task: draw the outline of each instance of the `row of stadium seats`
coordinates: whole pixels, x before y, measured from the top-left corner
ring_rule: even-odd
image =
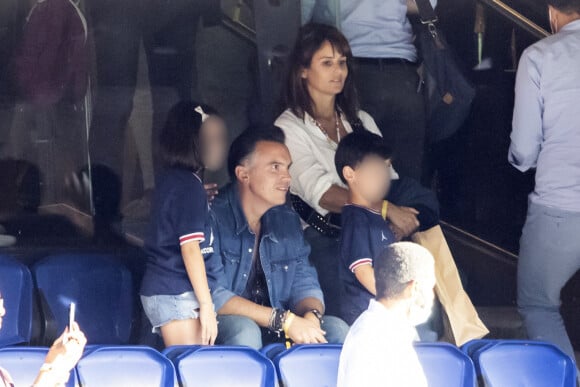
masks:
[[[336,385],[341,345],[298,345],[286,350],[283,345],[277,344],[265,348],[260,352],[244,347],[213,346],[178,346],[168,348],[162,353],[146,346],[88,346],[83,357],[71,376],[68,386],[153,386],[168,387],[172,386],[239,387],[273,387],[277,385],[288,387],[319,387]],[[521,386],[532,387],[574,387],[576,370],[570,358],[550,344],[534,342],[478,340],[467,344],[462,351],[450,345],[441,343],[418,343],[416,349],[430,387],[473,387],[477,385],[477,376],[484,386],[499,387]],[[0,350],[0,363],[13,377],[16,385],[30,385],[43,361],[47,348],[29,347],[7,347]],[[467,354],[472,353],[475,364]]]
[[[0,256],[0,289],[7,311],[0,334],[0,365],[11,371],[9,364],[16,358],[27,376],[33,378],[44,358],[47,348],[10,346],[30,342],[33,304],[37,295],[44,322],[44,335],[56,337],[68,323],[68,307],[71,301],[77,304],[77,320],[88,338],[89,346],[71,381],[72,385],[173,385],[177,379],[183,385],[225,385],[272,386],[278,379],[286,386],[333,386],[336,382],[340,346],[295,346],[288,350],[281,344],[265,347],[261,353],[245,348],[217,347],[171,347],[162,354],[151,348],[130,346],[109,346],[128,343],[132,324],[132,278],[126,267],[113,257],[93,254],[73,255],[51,255],[35,263],[30,269],[11,258]],[[418,353],[431,386],[473,386],[478,378],[490,386],[509,386],[514,384],[528,386],[574,386],[576,370],[571,359],[555,347],[545,343],[517,341],[477,340],[466,344],[461,351],[452,346],[443,344],[417,344]],[[99,359],[110,359],[102,363],[120,367],[117,374],[104,368],[99,371]],[[89,371],[94,369],[96,378],[112,377],[111,382],[82,383],[93,378]]]
[[[76,320],[87,337],[89,344],[127,344],[130,338],[133,314],[133,291],[132,276],[128,269],[113,256],[93,254],[74,255],[70,254],[48,256],[37,262],[30,268],[11,258],[0,255],[0,291],[4,300],[6,312],[0,332],[0,347],[30,342],[32,333],[33,309],[40,309],[42,342],[48,343],[60,335],[68,323],[68,309],[71,302],[76,303]]]

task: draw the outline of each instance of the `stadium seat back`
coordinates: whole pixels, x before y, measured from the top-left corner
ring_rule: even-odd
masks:
[[[269,359],[273,359],[278,355],[286,350],[286,346],[282,343],[270,343],[272,344],[267,344],[267,345],[260,349],[260,353],[267,357]]]
[[[170,360],[159,352],[152,348],[143,346],[99,346],[86,353],[77,365],[78,376],[81,386],[88,386],[127,387],[131,386],[148,387],[173,387],[176,382],[175,370]]]
[[[48,348],[44,347],[7,347],[0,349],[0,365],[10,374],[15,386],[32,386],[36,378],[48,352]],[[75,369],[73,369],[65,386],[69,387],[79,386]]]
[[[0,293],[4,301],[4,306],[6,310],[6,314],[3,318],[2,327],[0,331],[0,347],[22,343],[30,342],[32,324],[33,288],[31,274],[27,267],[20,263],[4,255],[0,255]]]
[[[473,358],[475,352],[481,350],[483,347],[491,345],[496,343],[498,341],[494,339],[475,339],[477,340],[472,340],[468,342],[461,346],[461,351],[468,356],[468,357]]]
[[[329,387],[336,386],[340,354],[342,347],[341,345],[327,344],[322,344],[318,345],[313,344],[309,345],[296,345],[275,357],[274,362],[277,368],[279,378],[283,386],[288,387]]]
[[[173,360],[177,371],[179,381],[182,386],[227,387],[231,386],[242,387],[274,387],[276,383],[275,371],[273,363],[257,351],[248,347],[234,346],[216,346],[212,347],[200,346],[193,346],[189,348],[178,345],[165,351],[168,357]]]
[[[555,346],[546,342],[518,341],[505,340],[486,347],[475,353],[475,361],[479,363],[483,381],[485,386],[498,387],[514,385],[530,387],[541,387],[545,386],[556,387],[574,387],[576,382],[576,369],[572,359]]]
[[[76,303],[76,320],[86,334],[89,344],[122,344],[128,342],[130,335],[132,323],[132,285],[131,274],[123,264],[113,257],[104,255],[88,254],[66,254],[50,256],[35,264],[33,268],[33,274],[42,300],[43,312],[47,326],[53,319],[56,332],[51,332],[59,335],[68,323],[68,312],[71,301]]]
[[[416,343],[415,348],[420,362],[430,387],[474,387],[477,381],[473,363],[470,358],[463,353],[457,348],[449,344],[441,343]]]

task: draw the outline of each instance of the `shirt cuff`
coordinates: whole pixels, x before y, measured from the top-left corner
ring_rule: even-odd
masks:
[[[217,312],[232,298],[237,294],[223,287],[220,287],[215,289],[211,292],[212,300],[214,304],[215,311]]]
[[[356,269],[357,268],[364,265],[372,265],[373,262],[371,258],[363,258],[355,261],[349,266],[349,270],[354,273]]]
[[[318,288],[313,288],[309,290],[302,291],[296,294],[293,294],[290,301],[290,310],[294,310],[297,304],[298,304],[303,300],[307,298],[313,298],[319,300],[325,306],[323,291]]]
[[[180,246],[182,246],[190,242],[196,241],[201,242],[205,241],[204,232],[193,232],[195,233],[186,234],[179,237]]]

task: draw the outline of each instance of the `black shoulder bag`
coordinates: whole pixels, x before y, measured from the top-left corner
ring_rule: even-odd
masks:
[[[420,56],[422,60],[423,74],[426,90],[426,103],[428,122],[428,142],[434,143],[449,137],[455,133],[462,125],[470,112],[472,102],[475,96],[475,88],[462,72],[455,59],[455,55],[449,47],[437,25],[438,19],[429,0],[415,0],[419,11],[420,25],[416,26],[416,45]]]

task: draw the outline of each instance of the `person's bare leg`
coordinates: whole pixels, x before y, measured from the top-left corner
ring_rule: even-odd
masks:
[[[161,333],[165,346],[167,347],[175,345],[197,345],[201,344],[201,327],[199,319],[188,319],[184,320],[174,320],[166,324],[161,327]]]

